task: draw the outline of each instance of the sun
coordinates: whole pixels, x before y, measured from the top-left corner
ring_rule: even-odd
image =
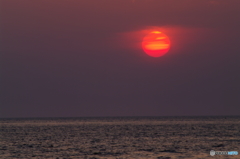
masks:
[[[151,32],[143,38],[142,45],[142,47],[145,53],[150,56],[155,57],[159,57],[164,55],[169,51],[170,47],[170,41],[168,37],[166,35],[159,31],[153,31]]]

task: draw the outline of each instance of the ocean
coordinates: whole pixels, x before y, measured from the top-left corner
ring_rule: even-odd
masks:
[[[223,117],[213,116],[203,117],[93,117],[71,118],[38,118],[0,119],[0,158],[29,158],[33,159],[42,158],[67,159],[150,159],[230,159],[240,158],[240,155],[217,155],[211,156],[209,151],[235,151],[240,152],[240,116],[225,116]]]

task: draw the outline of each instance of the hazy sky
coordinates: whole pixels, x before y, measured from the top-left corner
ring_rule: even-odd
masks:
[[[220,115],[240,115],[240,0],[234,0],[89,0],[0,0],[0,30],[1,78],[1,96],[0,117],[71,117],[94,116],[167,116]],[[148,32],[156,29],[169,36],[171,43],[170,51],[162,57],[154,58],[145,54],[141,47],[141,41]]]

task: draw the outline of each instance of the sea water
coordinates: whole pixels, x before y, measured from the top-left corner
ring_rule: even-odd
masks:
[[[240,155],[210,155],[210,150],[219,151],[235,151],[240,152],[240,116],[234,117],[109,117],[87,118],[54,118],[4,119],[0,119],[0,158],[57,158],[61,159],[65,158],[96,159],[187,159],[240,158]]]

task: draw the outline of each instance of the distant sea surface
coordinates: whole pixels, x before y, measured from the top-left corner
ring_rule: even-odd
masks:
[[[0,158],[46,158],[73,159],[77,158],[82,159],[197,159],[240,158],[240,155],[233,156],[221,155],[210,156],[210,150],[221,151],[236,151],[240,152],[240,116],[230,117],[212,117],[207,117],[119,117],[73,118],[43,118],[9,119],[0,119]]]

